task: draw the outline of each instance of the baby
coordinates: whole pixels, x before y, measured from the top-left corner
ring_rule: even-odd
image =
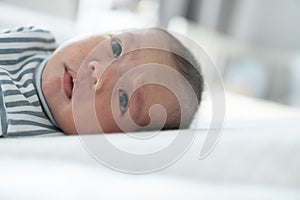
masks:
[[[160,29],[152,29],[130,30],[107,34],[94,35],[76,38],[69,41],[57,48],[54,38],[48,31],[31,26],[5,31],[0,35],[0,136],[19,136],[45,134],[62,131],[66,134],[80,134],[122,132],[159,129],[172,129],[188,127],[200,102],[203,89],[203,80],[196,62],[191,53],[173,36],[167,31]],[[153,105],[160,105],[164,108],[165,118],[162,117],[163,113],[158,109],[151,109]],[[168,88],[168,84],[178,90],[175,92]],[[193,94],[189,93],[192,88]]]

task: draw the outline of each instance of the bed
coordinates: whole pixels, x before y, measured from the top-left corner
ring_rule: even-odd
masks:
[[[155,172],[137,175],[118,171],[105,166],[89,153],[79,136],[66,136],[62,134],[58,134],[35,137],[23,137],[0,139],[0,146],[0,199],[122,199],[141,199],[221,199],[268,199],[273,200],[282,199],[300,199],[300,159],[299,155],[300,149],[300,112],[296,109],[276,104],[227,93],[227,113],[224,128],[220,139],[212,152],[204,159],[199,159],[200,148],[207,132],[204,122],[200,127],[192,127],[188,130],[184,130],[181,134],[188,135],[196,131],[196,137],[189,149],[173,164]],[[106,137],[120,147],[130,151],[148,151],[162,146],[178,132],[174,131],[164,131],[159,140],[142,146],[138,142],[134,142],[123,134],[88,136],[95,138]],[[200,115],[203,121],[207,120],[203,114],[208,106],[205,100]],[[152,164],[146,162],[140,163],[131,163],[132,166],[144,166]],[[119,158],[121,162],[126,162],[126,158]]]

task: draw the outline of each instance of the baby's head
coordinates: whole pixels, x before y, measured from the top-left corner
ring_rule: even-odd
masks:
[[[42,75],[42,90],[50,110],[57,124],[66,134],[133,131],[156,129],[166,129],[187,128],[193,117],[201,100],[201,96],[203,89],[203,80],[196,61],[192,55],[178,40],[165,30],[157,29],[143,29],[126,31],[110,34],[95,35],[71,40],[57,49],[48,61]],[[160,109],[151,109],[154,104],[163,106],[166,116],[165,121],[162,125],[163,114]]]

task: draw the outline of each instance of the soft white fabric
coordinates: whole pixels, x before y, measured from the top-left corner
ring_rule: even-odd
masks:
[[[121,197],[132,198],[181,199],[185,197],[191,199],[250,199],[291,200],[300,198],[300,159],[298,155],[300,151],[299,118],[294,119],[273,121],[273,127],[257,127],[247,128],[225,129],[220,140],[210,155],[202,161],[198,159],[201,146],[206,134],[205,130],[197,131],[197,138],[184,156],[171,166],[161,171],[145,175],[128,175],[117,172],[104,166],[95,160],[84,148],[78,136],[49,136],[34,138],[24,137],[15,139],[11,138],[0,140],[0,197],[13,197],[10,199],[17,199],[22,196],[32,199],[38,199],[42,197],[52,199],[93,199],[101,198],[110,199],[117,199]],[[89,136],[95,138],[106,137],[120,148],[131,151],[139,152],[151,151],[159,148],[172,139],[176,131],[169,131],[164,133],[159,141],[141,145],[132,138],[121,134]],[[193,130],[186,130],[180,134],[191,134]],[[121,162],[125,158],[119,158]],[[149,163],[141,163],[145,166]]]

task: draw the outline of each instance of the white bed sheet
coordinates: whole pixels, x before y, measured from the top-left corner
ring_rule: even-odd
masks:
[[[266,186],[232,184],[228,183],[224,184],[190,180],[182,178],[167,176],[169,177],[155,174],[139,176],[120,174],[110,170],[100,169],[96,166],[90,166],[71,162],[36,159],[27,159],[18,160],[12,159],[2,159],[0,162],[1,166],[0,198],[7,200],[41,200],[39,199],[48,200],[74,200],[89,199],[87,200],[112,199],[116,200],[123,199],[143,199],[147,200],[160,199],[170,199],[174,200],[189,199],[196,200],[200,199],[213,200],[221,199],[226,200],[298,200],[300,193],[296,190]]]
[[[137,199],[171,199],[229,199],[246,199],[295,200],[300,198],[300,175],[299,171],[300,165],[300,159],[298,155],[300,151],[299,118],[293,121],[277,121],[274,128],[266,128],[228,129],[224,130],[222,137],[213,152],[205,160],[198,160],[199,151],[206,131],[199,131],[196,139],[191,147],[181,159],[171,166],[161,171],[144,175],[133,175],[120,173],[105,167],[89,155],[82,145],[79,138],[75,136],[58,137],[18,138],[4,139],[0,141],[0,199],[97,199],[101,198],[110,199],[130,198]],[[140,150],[141,146],[120,134],[106,136],[126,150]],[[143,150],[150,150],[163,144],[169,139],[173,137],[173,131],[167,131],[157,143],[143,145]],[[186,130],[184,134],[191,134],[191,130]],[[95,139],[105,136],[97,135]],[[142,163],[131,163],[135,166]]]
[[[227,94],[227,117],[222,137],[211,154],[205,160],[198,160],[201,146],[207,132],[204,125],[198,129],[197,138],[184,156],[171,166],[158,172],[144,175],[130,175],[114,171],[104,166],[94,159],[85,149],[78,136],[65,136],[61,134],[32,137],[6,138],[0,140],[0,199],[112,199],[129,198],[136,199],[140,198],[147,199],[201,199],[268,199],[273,200],[282,199],[286,200],[300,199],[300,156],[300,117],[298,110],[283,106],[247,98],[231,94]],[[131,139],[122,134],[105,135],[115,144],[128,151],[151,151],[161,147],[173,138],[177,131],[167,131],[158,139],[144,144]],[[185,135],[191,134],[195,129],[183,131]],[[204,114],[201,119],[206,120],[210,121]],[[105,136],[97,135],[95,139]],[[137,165],[142,163],[131,163]],[[204,112],[204,107],[200,112]]]

